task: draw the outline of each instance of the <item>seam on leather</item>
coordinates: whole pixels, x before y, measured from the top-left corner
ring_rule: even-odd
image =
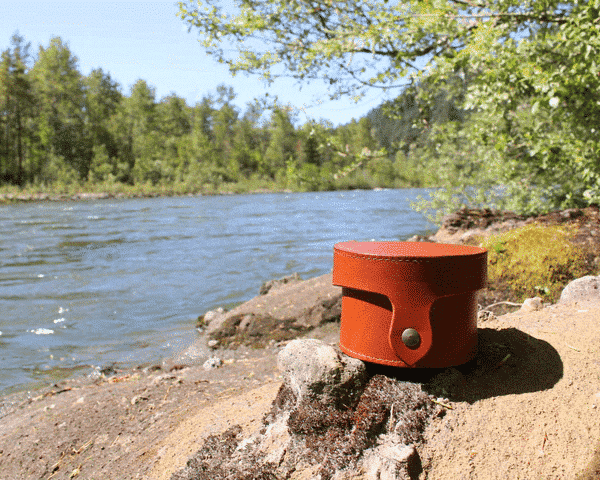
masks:
[[[358,352],[355,351],[349,348],[344,345],[343,348],[352,353],[372,360],[376,360],[388,362],[393,362],[396,364],[407,365],[406,362],[399,360],[396,361],[382,358],[374,357]]]
[[[363,255],[365,256],[357,255],[350,255],[344,252],[337,250],[334,252],[339,255],[343,256],[347,258],[363,260],[372,261],[381,261],[395,263],[430,263],[436,261],[433,259],[405,259],[391,258],[379,257],[371,255]]]
[[[347,258],[372,261],[384,261],[396,263],[408,262],[419,263],[430,263],[450,259],[454,260],[466,258],[476,260],[478,254],[464,257],[459,255],[455,256],[454,255],[446,256],[433,257],[418,259],[391,258],[372,255],[370,254],[350,254],[346,252],[337,250],[333,251],[337,255],[343,256]]]

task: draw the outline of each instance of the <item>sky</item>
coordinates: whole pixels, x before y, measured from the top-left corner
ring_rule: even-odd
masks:
[[[336,101],[329,101],[325,84],[313,81],[300,87],[293,79],[282,79],[267,87],[258,77],[240,74],[232,78],[227,68],[205,54],[196,30],[189,32],[186,24],[177,17],[178,7],[176,1],[145,0],[18,0],[0,0],[0,51],[10,47],[10,38],[17,30],[32,47],[32,53],[37,54],[39,44],[47,48],[52,37],[58,36],[67,43],[72,54],[78,58],[79,71],[85,76],[95,68],[101,68],[120,84],[123,93],[128,96],[131,86],[140,78],[155,88],[157,101],[173,92],[184,99],[191,107],[207,95],[214,94],[219,83],[232,86],[237,96],[235,102],[243,112],[248,102],[267,93],[271,96],[277,96],[280,103],[293,105],[298,111],[297,123],[301,124],[310,119],[331,121],[335,125],[345,124],[354,119],[358,119],[387,99],[379,90],[355,103],[349,98]]]

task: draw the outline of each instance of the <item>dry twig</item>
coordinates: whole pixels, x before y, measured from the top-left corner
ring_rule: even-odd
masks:
[[[442,406],[449,409],[453,409],[454,408],[450,405],[439,401],[435,399],[431,399],[433,402]]]

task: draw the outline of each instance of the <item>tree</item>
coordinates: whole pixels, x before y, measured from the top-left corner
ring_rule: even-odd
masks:
[[[40,147],[37,152],[38,160],[38,174],[44,176],[45,164],[58,158],[63,158],[69,168],[74,169],[81,179],[87,178],[91,156],[91,146],[85,135],[84,100],[84,88],[81,74],[77,68],[77,59],[71,52],[68,46],[58,37],[54,37],[47,48],[40,46],[37,59],[31,71],[37,106],[36,119]]]
[[[192,116],[191,109],[188,108],[184,99],[172,93],[168,96],[163,98],[156,106],[157,124],[164,152],[163,159],[166,163],[164,171],[173,181],[175,177],[181,178],[182,166],[182,160],[179,155],[180,139],[191,132],[191,122]]]
[[[430,66],[439,58],[453,58],[460,52],[484,48],[498,40],[507,40],[513,33],[534,32],[546,25],[565,21],[572,5],[555,0],[529,0],[522,2],[511,0],[484,1],[470,0],[414,0],[399,2],[384,0],[349,2],[338,0],[294,0],[283,2],[276,0],[239,0],[233,3],[216,0],[205,0],[201,2],[179,1],[179,15],[190,27],[199,29],[208,52],[229,66],[233,73],[241,71],[261,74],[268,79],[289,75],[298,79],[320,78],[330,81],[333,94],[343,94],[369,87],[397,87],[407,75],[421,71],[419,61],[428,56]]]
[[[290,115],[290,109],[283,107],[275,107],[272,112],[269,126],[270,138],[265,154],[261,173],[265,174],[275,180],[277,172],[284,172],[287,162],[297,159],[296,145],[297,146],[295,130]]]
[[[112,79],[109,73],[105,73],[100,67],[91,71],[89,75],[83,79],[85,95],[85,113],[86,129],[93,145],[98,146],[103,145],[110,157],[117,157],[118,151],[115,138],[110,130],[109,120],[116,114],[123,97],[118,83]]]
[[[600,80],[597,59],[600,54],[600,39],[598,32],[600,1],[569,4],[569,15],[522,39],[508,38],[502,45],[492,44],[469,65],[477,72],[466,91],[464,107],[471,111],[468,121],[461,127],[440,128],[432,137],[434,145],[444,145],[459,140],[471,154],[469,167],[454,178],[470,179],[470,186],[462,191],[456,188],[437,192],[429,206],[435,209],[440,206],[486,204],[528,213],[589,205],[600,202],[600,165],[598,158],[600,143],[596,129],[600,118]],[[452,67],[450,63],[439,62],[438,72],[431,79],[439,81]],[[446,164],[452,152],[438,148],[438,159]]]
[[[248,111],[236,122],[233,128],[233,150],[231,154],[231,162],[236,164],[241,174],[247,176],[256,171],[261,160],[261,132],[256,122],[257,118],[253,109],[253,105],[249,105]]]
[[[162,99],[157,106],[157,111],[158,127],[165,137],[178,137],[186,134],[191,131],[191,120],[190,122],[191,113],[188,108],[184,99],[173,94]]]
[[[139,138],[148,133],[156,130],[157,124],[156,104],[155,99],[156,95],[154,87],[149,86],[145,80],[139,79],[131,88],[130,96],[125,98],[124,106],[130,123],[131,133],[134,139]]]
[[[319,151],[319,142],[316,131],[313,124],[311,122],[307,122],[301,131],[302,145],[302,153],[300,159],[301,163],[309,163],[317,166],[321,166],[323,160]]]
[[[139,79],[131,88],[130,96],[125,98],[123,104],[123,112],[126,131],[126,142],[130,147],[130,155],[129,160],[133,181],[141,183],[149,181],[155,184],[160,180],[163,160],[160,141],[157,130],[157,116],[155,98],[155,89],[147,84],[145,80]]]
[[[0,137],[2,147],[0,169],[0,182],[9,182],[23,185],[24,181],[25,142],[32,139],[28,127],[28,120],[32,118],[34,99],[31,83],[28,74],[28,64],[31,58],[29,51],[30,43],[25,44],[23,37],[16,33],[11,38],[12,49],[8,49],[2,52],[0,64],[0,93],[1,109],[0,122],[2,133]]]
[[[328,80],[331,96],[359,95],[369,88],[403,88],[420,85],[419,99],[431,105],[439,92],[445,92],[451,100],[464,92],[462,107],[471,111],[470,119],[460,130],[460,136],[480,154],[497,162],[491,166],[475,162],[470,177],[461,177],[480,190],[486,202],[527,212],[559,207],[578,206],[600,201],[600,165],[597,159],[600,143],[595,130],[600,111],[596,98],[600,89],[597,60],[600,56],[600,38],[598,34],[599,0],[575,1],[541,0],[429,0],[349,2],[338,0],[240,0],[234,3],[207,0],[195,8],[191,2],[180,2],[179,16],[192,28],[199,29],[208,52],[229,66],[231,71],[257,73],[269,80],[282,76],[291,76],[301,81],[316,78]],[[448,142],[447,133],[454,130],[440,126],[429,146]],[[446,195],[460,195],[467,185],[448,185]],[[490,178],[505,189],[494,195]]]
[[[211,120],[212,138],[215,151],[215,156],[214,160],[218,167],[223,167],[229,170],[229,174],[222,170],[222,174],[227,180],[231,180],[230,175],[236,173],[231,168],[229,161],[233,146],[232,142],[234,134],[234,126],[238,118],[238,110],[232,102],[236,98],[232,88],[220,85],[216,88],[219,96],[215,104],[216,108],[212,110]]]

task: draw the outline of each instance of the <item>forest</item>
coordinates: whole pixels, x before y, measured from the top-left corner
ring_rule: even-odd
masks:
[[[268,190],[324,190],[358,188],[422,186],[433,182],[418,165],[407,161],[407,145],[414,144],[424,132],[408,116],[401,120],[387,117],[383,108],[374,109],[365,117],[334,128],[328,121],[313,121],[297,126],[293,105],[269,105],[257,98],[242,111],[234,104],[236,94],[230,86],[222,85],[191,107],[175,93],[157,100],[153,86],[140,78],[126,93],[110,74],[99,67],[86,76],[79,71],[77,58],[63,39],[54,38],[34,54],[27,40],[15,33],[10,40],[10,46],[2,52],[0,67],[0,184],[5,188],[30,188],[46,191],[67,191],[71,189],[119,191],[129,187],[141,192],[170,191],[175,193]]]
[[[233,89],[223,84],[192,106],[175,94],[157,100],[154,88],[141,78],[124,93],[123,87],[99,67],[86,76],[79,72],[77,58],[63,39],[55,38],[34,53],[24,38],[14,33],[0,60],[0,189],[127,191],[171,193],[207,193],[288,190],[296,191],[386,187],[433,187],[416,208],[440,216],[463,207],[491,207],[528,214],[600,203],[600,33],[600,1],[514,0],[481,1],[445,0],[391,2],[380,0],[351,4],[341,0],[236,0],[232,3],[219,0],[179,1],[179,18],[199,35],[207,54],[228,66],[232,74],[240,72],[257,75],[270,83],[282,75],[294,78],[301,84],[312,79],[328,80],[328,96],[360,98],[367,89],[396,89],[396,98],[372,110],[364,117],[339,126],[315,120],[300,125],[293,105],[283,105],[261,98],[240,110]]]

